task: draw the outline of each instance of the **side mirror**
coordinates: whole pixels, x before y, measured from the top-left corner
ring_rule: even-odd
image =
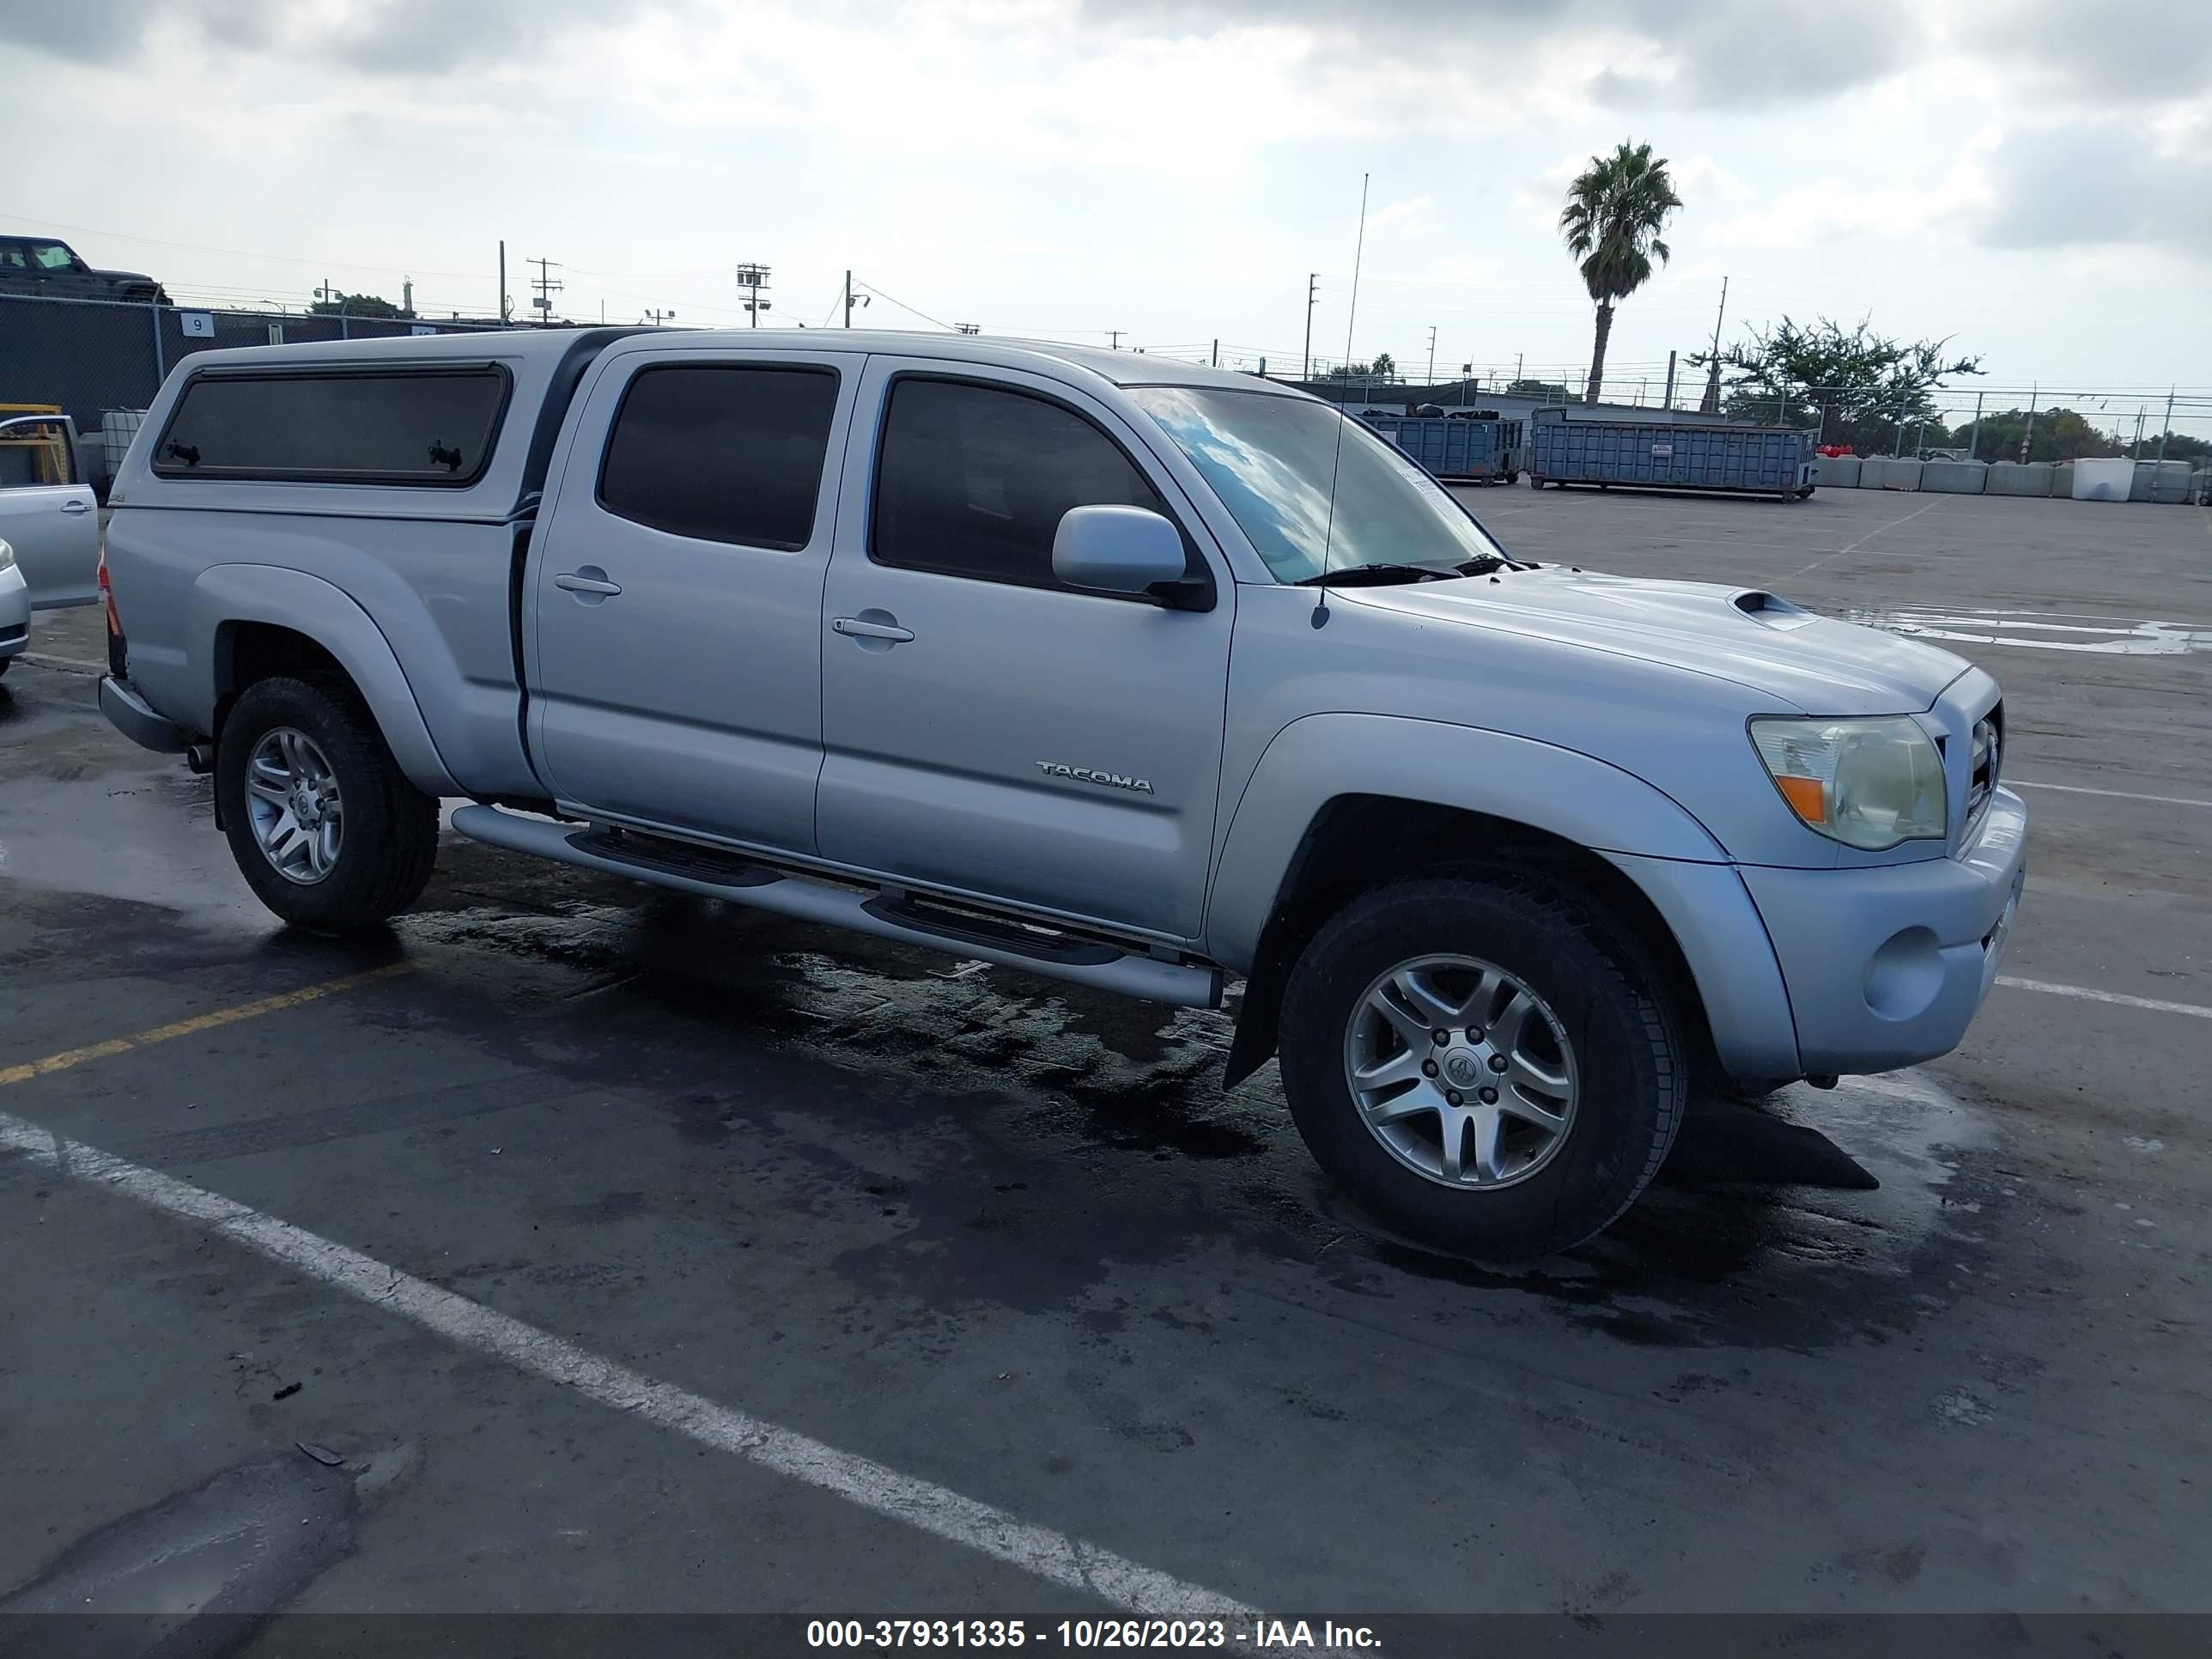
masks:
[[[1127,505],[1095,505],[1073,507],[1064,514],[1056,529],[1052,561],[1054,576],[1070,586],[1113,593],[1145,594],[1159,584],[1175,585],[1185,575],[1185,556],[1181,534],[1170,520],[1147,509]]]

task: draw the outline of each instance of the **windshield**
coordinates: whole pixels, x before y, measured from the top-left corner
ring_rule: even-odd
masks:
[[[1299,398],[1237,391],[1158,386],[1131,388],[1129,397],[1162,426],[1211,484],[1279,580],[1295,583],[1322,573],[1325,551],[1328,571],[1389,563],[1452,568],[1469,560],[1504,556],[1501,550],[1424,469],[1357,421],[1346,420],[1330,406]],[[1333,467],[1336,482],[1332,523],[1330,489]]]

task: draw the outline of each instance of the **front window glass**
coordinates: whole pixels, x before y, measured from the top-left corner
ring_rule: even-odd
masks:
[[[68,270],[72,268],[74,261],[67,246],[56,242],[31,244],[32,258],[38,265],[46,270]]]
[[[1215,490],[1279,580],[1296,582],[1329,571],[1378,564],[1408,564],[1451,568],[1470,560],[1502,556],[1501,550],[1447,492],[1416,463],[1368,428],[1323,404],[1283,395],[1187,387],[1136,387],[1127,394],[1167,432]]]

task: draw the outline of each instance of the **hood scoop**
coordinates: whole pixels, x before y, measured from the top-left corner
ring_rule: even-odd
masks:
[[[1814,614],[1780,597],[1761,590],[1745,590],[1733,595],[1730,602],[1740,612],[1768,627],[1786,629],[1806,626],[1816,619]]]

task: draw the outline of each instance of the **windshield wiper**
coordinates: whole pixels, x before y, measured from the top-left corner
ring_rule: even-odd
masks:
[[[1469,573],[1463,568],[1383,562],[1373,564],[1342,567],[1298,580],[1297,586],[1379,586],[1453,579]]]

